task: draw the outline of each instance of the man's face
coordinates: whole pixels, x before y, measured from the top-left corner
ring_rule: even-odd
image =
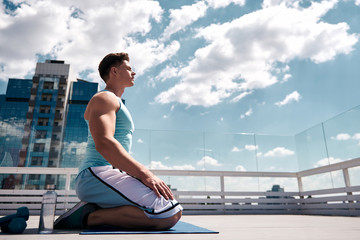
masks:
[[[117,67],[116,66],[117,72],[117,76],[121,82],[126,86],[124,87],[129,87],[134,85],[134,77],[136,74],[132,69],[128,61],[124,60],[122,64]]]

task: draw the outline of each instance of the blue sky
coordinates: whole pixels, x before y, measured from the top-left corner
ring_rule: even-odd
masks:
[[[186,162],[176,159],[167,165],[166,160],[176,157],[186,159],[186,154],[176,153],[170,147],[164,152],[154,150],[160,160],[152,163],[159,167],[179,165],[184,169],[198,169],[207,162],[213,168],[254,170],[258,167],[264,170],[282,170],[295,171],[294,144],[285,137],[279,137],[275,144],[269,144],[273,140],[258,139],[260,147],[249,144],[253,140],[235,139],[225,148],[208,153],[202,144],[202,131],[209,133],[251,133],[292,136],[319,123],[359,105],[360,71],[360,0],[333,0],[311,1],[287,0],[201,0],[197,1],[139,0],[110,0],[104,1],[84,0],[4,0],[0,5],[0,94],[4,94],[8,78],[31,78],[34,73],[36,62],[51,58],[66,61],[79,78],[100,83],[100,88],[104,87],[97,72],[97,64],[107,53],[124,51],[130,53],[130,63],[137,73],[134,87],[126,90],[124,97],[138,129],[134,153],[148,155],[147,150],[139,151],[139,144],[146,144],[147,134],[140,129],[192,131],[187,138],[177,137],[175,133],[167,138],[159,132],[154,138],[162,139],[163,143],[179,141],[193,156]],[[340,141],[359,140],[356,130],[347,132],[334,132],[329,138]],[[239,158],[232,154],[243,154],[245,160],[251,151],[252,159],[257,153],[259,167],[254,162],[233,162]],[[216,136],[217,141],[209,142],[207,147],[212,150],[229,141]],[[278,154],[288,157],[276,163],[262,160]],[[320,156],[315,162],[321,161],[325,156]],[[215,159],[223,159],[221,164]]]
[[[0,31],[0,93],[4,93],[8,78],[23,78],[32,76],[36,62],[49,58],[65,60],[79,77],[91,81],[100,82],[96,69],[99,60],[109,52],[125,51],[130,53],[131,63],[137,72],[136,85],[132,89],[128,89],[124,95],[135,120],[137,128],[148,129],[189,130],[219,132],[250,132],[281,135],[293,135],[314,125],[358,105],[360,51],[360,1],[325,0],[321,1],[272,0],[258,1],[233,0],[179,1],[105,1],[62,1],[6,1],[1,4]]]

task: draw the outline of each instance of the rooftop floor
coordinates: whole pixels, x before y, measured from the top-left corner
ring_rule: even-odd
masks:
[[[168,234],[152,234],[142,235],[138,234],[132,235],[101,235],[101,240],[119,239],[123,240],[132,239],[130,240],[138,239],[157,240],[180,240],[184,239],[199,240],[210,240],[217,239],[225,240],[244,239],[248,240],[253,239],[279,240],[300,239],[332,240],[347,239],[345,240],[359,239],[360,233],[360,217],[339,217],[317,216],[291,215],[217,215],[207,216],[203,215],[197,216],[191,216],[187,215],[182,217],[182,221],[220,232],[219,234],[172,234],[170,239]],[[60,231],[55,231],[49,239],[49,235],[41,235],[37,234],[37,229],[39,220],[39,216],[31,216],[27,223],[28,227],[22,235],[4,235],[0,232],[0,239],[26,240],[55,239],[67,240],[82,239],[99,239],[99,235],[79,235],[79,231],[66,232]]]

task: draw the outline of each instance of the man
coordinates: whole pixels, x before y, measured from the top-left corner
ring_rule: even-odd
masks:
[[[131,145],[134,126],[131,116],[126,107],[121,101],[121,97],[124,92],[125,88],[133,86],[135,73],[129,64],[128,53],[111,53],[104,57],[99,66],[99,74],[106,84],[105,90],[94,95],[87,106],[84,116],[89,128],[89,134],[85,160],[81,164],[76,181],[76,191],[81,202],[57,219],[54,227],[59,229],[78,228],[83,228],[101,225],[111,225],[134,230],[162,230],[169,229],[177,223],[182,213],[182,208],[176,200],[168,186],[144,166],[131,157],[129,153]]]

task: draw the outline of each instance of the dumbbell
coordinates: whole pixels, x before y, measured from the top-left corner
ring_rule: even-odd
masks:
[[[27,207],[20,207],[22,208],[18,208],[16,213],[11,215],[10,215],[0,218],[0,221],[1,231],[6,233],[10,233],[17,234],[22,233],[25,229],[27,225],[26,222],[29,218],[29,211]]]

